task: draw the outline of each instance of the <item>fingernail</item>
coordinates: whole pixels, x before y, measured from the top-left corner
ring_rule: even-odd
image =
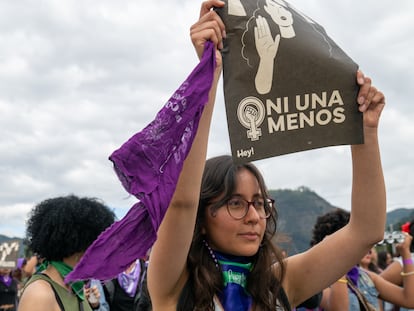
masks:
[[[222,32],[222,37],[225,38],[226,38],[226,32],[224,29]]]
[[[358,79],[358,83],[361,85],[364,84],[364,78],[363,77],[359,77]]]
[[[362,105],[365,101],[365,98],[362,96],[360,96],[357,100],[358,104]]]

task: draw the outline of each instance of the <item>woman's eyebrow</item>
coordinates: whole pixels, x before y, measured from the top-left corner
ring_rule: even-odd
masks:
[[[241,194],[237,193],[233,193],[231,196],[231,198],[234,197],[239,197],[244,198],[245,196]],[[253,198],[264,198],[264,197],[261,193],[257,193],[253,195]]]

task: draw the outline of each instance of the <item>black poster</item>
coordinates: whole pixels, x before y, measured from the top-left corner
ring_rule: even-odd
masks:
[[[279,0],[226,0],[226,5],[217,11],[225,23],[227,35],[222,52],[223,60],[224,94],[232,154],[235,162],[246,162],[284,154],[328,146],[363,143],[362,115],[358,110],[356,99],[359,88],[356,82],[357,65],[327,34],[322,26],[292,7],[289,3]]]

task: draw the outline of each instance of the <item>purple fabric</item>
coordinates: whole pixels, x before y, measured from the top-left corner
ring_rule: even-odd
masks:
[[[22,269],[23,265],[26,263],[26,259],[24,258],[18,258],[17,261],[17,267],[18,269]]]
[[[130,272],[128,273],[124,271],[119,274],[118,275],[118,282],[121,287],[130,297],[134,297],[140,281],[141,272],[141,268],[139,259],[137,259],[134,264],[134,266]]]
[[[359,267],[358,266],[354,266],[350,271],[348,271],[347,275],[352,282],[356,287],[358,287],[359,269]],[[353,291],[352,287],[351,289],[350,287],[351,291]]]
[[[12,282],[12,277],[9,275],[0,275],[0,282],[1,282],[8,287],[10,287],[10,286]]]
[[[138,198],[139,202],[132,207],[124,218],[116,222],[99,236],[97,240],[89,247],[79,263],[75,267],[74,271],[67,276],[66,282],[76,280],[93,278],[103,280],[113,278],[128,267],[137,258],[143,258],[156,239],[156,233],[163,218],[172,197],[185,159],[189,151],[195,136],[203,109],[208,100],[208,94],[213,81],[215,65],[215,51],[214,46],[211,42],[207,42],[204,54],[200,62],[185,81],[176,91],[150,124],[140,132],[132,137],[110,156],[110,160],[114,163],[115,170],[122,184],[127,191]]]

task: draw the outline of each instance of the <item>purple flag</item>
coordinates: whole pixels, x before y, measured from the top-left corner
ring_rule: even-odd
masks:
[[[113,278],[128,267],[135,259],[144,257],[155,241],[157,231],[168,207],[173,194],[185,159],[192,145],[203,109],[208,100],[208,95],[213,81],[215,66],[215,48],[211,42],[207,42],[203,57],[200,62],[184,82],[176,91],[150,124],[140,132],[133,136],[109,157],[114,164],[115,170],[122,184],[127,191],[138,198],[139,202],[132,207],[124,218],[116,222],[99,236],[89,248],[74,269],[66,278],[67,282],[76,280],[93,278],[103,280]]]

